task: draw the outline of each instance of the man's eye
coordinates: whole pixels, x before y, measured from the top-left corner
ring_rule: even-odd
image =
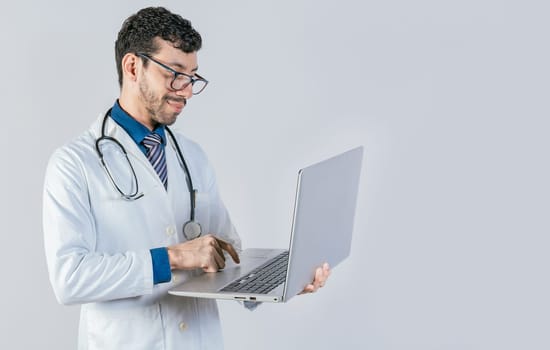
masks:
[[[189,81],[190,79],[190,78],[184,75],[180,74],[177,75],[177,80],[185,81]]]

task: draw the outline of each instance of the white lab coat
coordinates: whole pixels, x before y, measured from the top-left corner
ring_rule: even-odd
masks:
[[[189,219],[190,201],[184,173],[169,137],[166,152],[168,172],[167,192],[146,157],[127,133],[109,117],[106,135],[114,137],[123,144],[134,167],[143,197],[135,201],[124,201],[111,184],[95,150],[95,141],[100,135],[103,115],[93,123],[90,129],[78,138],[57,150],[50,159],[45,178],[43,221],[46,256],[51,284],[60,304],[82,304],[79,333],[79,349],[133,349],[223,349],[222,335],[216,302],[212,300],[168,296],[168,290],[198,271],[181,271],[173,273],[171,282],[153,285],[152,263],[150,253],[150,248],[163,247],[185,241],[182,231],[183,224]],[[198,191],[196,211],[196,219],[202,226],[204,232],[217,234],[240,249],[240,241],[219,195],[213,170],[200,147],[180,134],[175,133],[191,173],[194,186]],[[104,144],[105,157],[118,185],[131,194],[133,178],[120,150],[110,142]]]

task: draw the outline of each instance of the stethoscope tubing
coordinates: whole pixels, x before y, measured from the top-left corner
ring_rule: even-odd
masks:
[[[96,151],[100,159],[102,165],[106,172],[111,183],[120,194],[123,199],[130,201],[136,200],[141,198],[145,195],[139,192],[139,188],[138,179],[124,146],[115,138],[110,136],[107,136],[105,131],[107,118],[111,116],[112,107],[106,112],[102,122],[101,132],[101,136],[96,140],[95,145]],[[100,145],[102,141],[110,141],[115,143],[122,151],[131,169],[136,186],[134,193],[130,194],[125,194],[116,183],[105,162]],[[200,224],[195,222],[196,194],[193,184],[189,168],[186,162],[178,142],[172,131],[166,126],[164,126],[172,141],[178,157],[184,169],[186,177],[186,182],[190,196],[190,219],[184,226],[183,230],[185,236],[189,239],[185,229],[187,225],[194,228],[198,227],[198,237],[201,233]]]
[[[190,221],[194,221],[195,217],[196,195],[196,191],[194,188],[192,180],[189,169],[175,136],[171,130],[166,126],[165,128],[172,140],[174,144],[179,158],[183,165],[186,176],[186,181],[190,195],[191,212],[190,213]]]

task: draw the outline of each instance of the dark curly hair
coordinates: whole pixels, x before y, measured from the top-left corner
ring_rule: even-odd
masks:
[[[148,7],[139,11],[125,20],[119,32],[115,45],[115,54],[119,85],[122,87],[122,58],[128,53],[142,52],[151,55],[157,52],[159,48],[155,43],[154,39],[157,37],[169,41],[175,45],[173,46],[187,53],[198,51],[202,45],[202,40],[200,34],[191,26],[191,22],[174,13],[162,7]],[[149,62],[142,58],[145,65]]]

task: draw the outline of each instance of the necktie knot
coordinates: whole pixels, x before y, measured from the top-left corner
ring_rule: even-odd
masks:
[[[161,136],[156,133],[154,133],[152,132],[145,137],[142,142],[148,149],[150,149],[162,143],[162,139]]]

